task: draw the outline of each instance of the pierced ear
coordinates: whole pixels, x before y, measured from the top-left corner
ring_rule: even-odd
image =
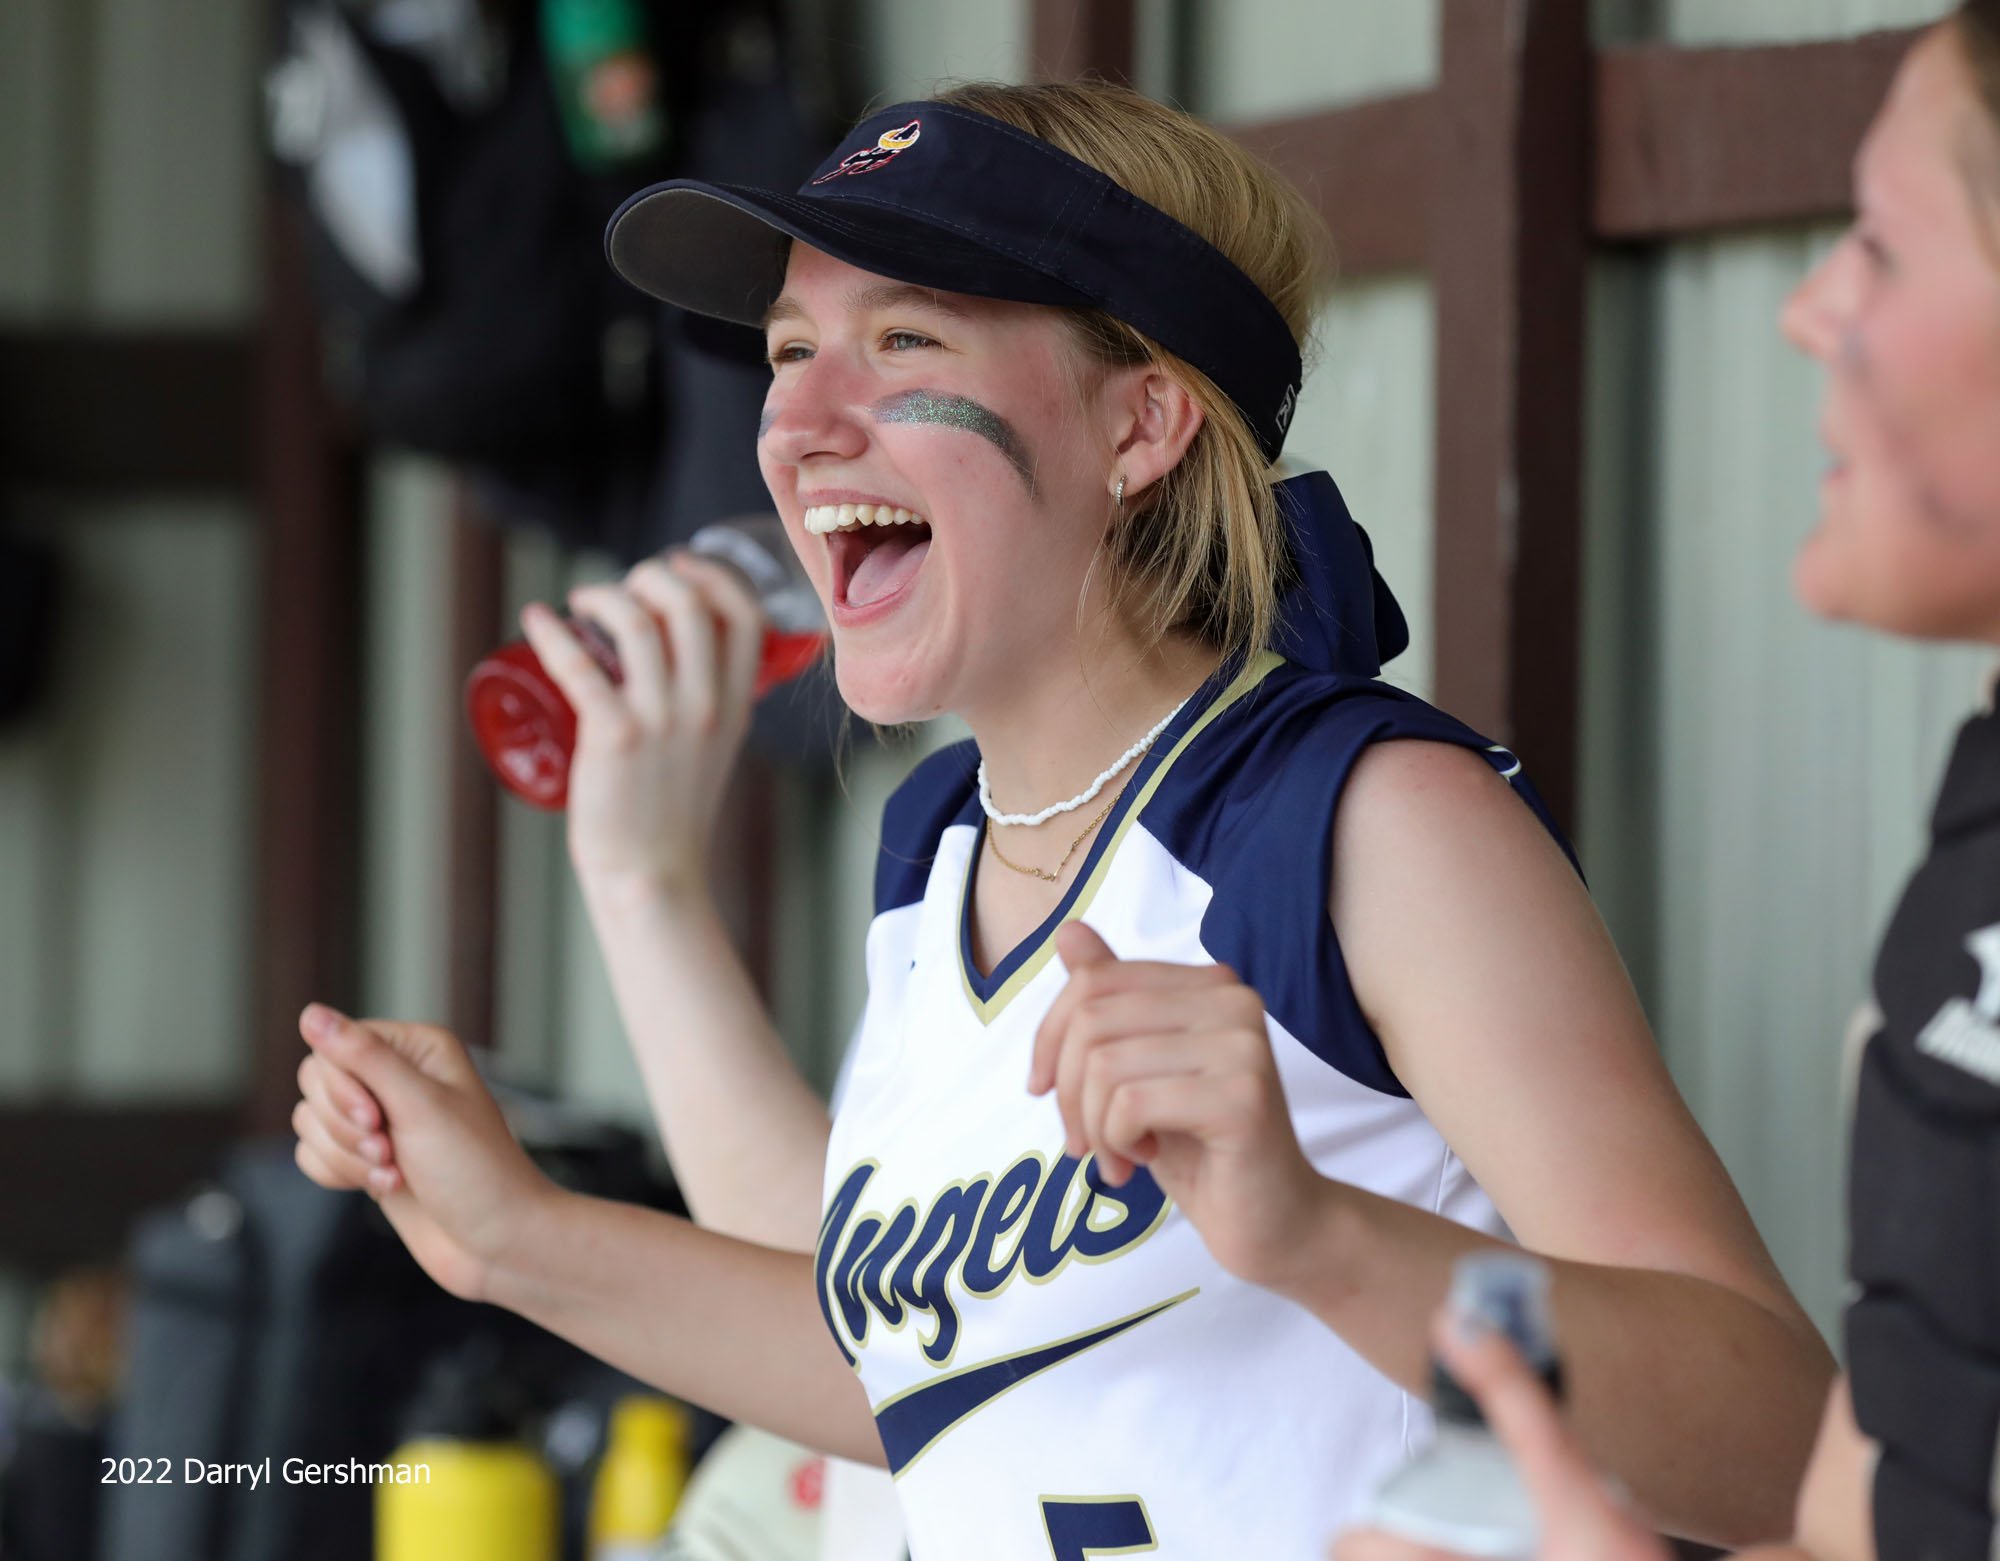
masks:
[[[1183,383],[1170,374],[1154,368],[1141,373],[1131,390],[1131,422],[1116,451],[1120,469],[1125,475],[1127,504],[1177,467],[1206,420],[1204,411]]]

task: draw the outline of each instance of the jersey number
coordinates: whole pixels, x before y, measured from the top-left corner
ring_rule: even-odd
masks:
[[[1085,1561],[1089,1557],[1139,1553],[1158,1549],[1143,1502],[1133,1497],[1047,1498],[1041,1503],[1047,1535],[1056,1561]]]

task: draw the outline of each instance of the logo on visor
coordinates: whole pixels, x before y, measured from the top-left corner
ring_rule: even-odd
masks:
[[[1280,435],[1286,433],[1295,413],[1298,389],[1297,385],[1287,386],[1286,393],[1276,414],[1276,425]]]
[[[921,121],[913,120],[899,128],[882,133],[874,145],[859,150],[844,158],[834,169],[812,181],[815,185],[827,183],[842,176],[869,173],[880,169],[917,142],[921,134]]]

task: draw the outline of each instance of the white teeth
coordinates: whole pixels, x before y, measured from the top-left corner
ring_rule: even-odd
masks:
[[[803,516],[805,529],[810,533],[819,535],[866,526],[924,523],[921,515],[900,507],[888,505],[843,503],[808,507]]]

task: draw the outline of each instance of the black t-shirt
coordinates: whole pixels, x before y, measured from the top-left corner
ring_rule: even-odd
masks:
[[[1881,948],[1875,972],[1876,1000],[1885,1018],[1863,1054],[1850,1161],[1850,1270],[1856,1294],[1845,1321],[1856,1421],[1884,1450],[1874,1489],[1875,1536],[1882,1561],[1995,1561],[2000,1552],[1995,1513],[2000,1504],[2000,1051],[2000,716],[1989,711],[1961,730],[1934,812],[1930,853],[1907,887]]]

